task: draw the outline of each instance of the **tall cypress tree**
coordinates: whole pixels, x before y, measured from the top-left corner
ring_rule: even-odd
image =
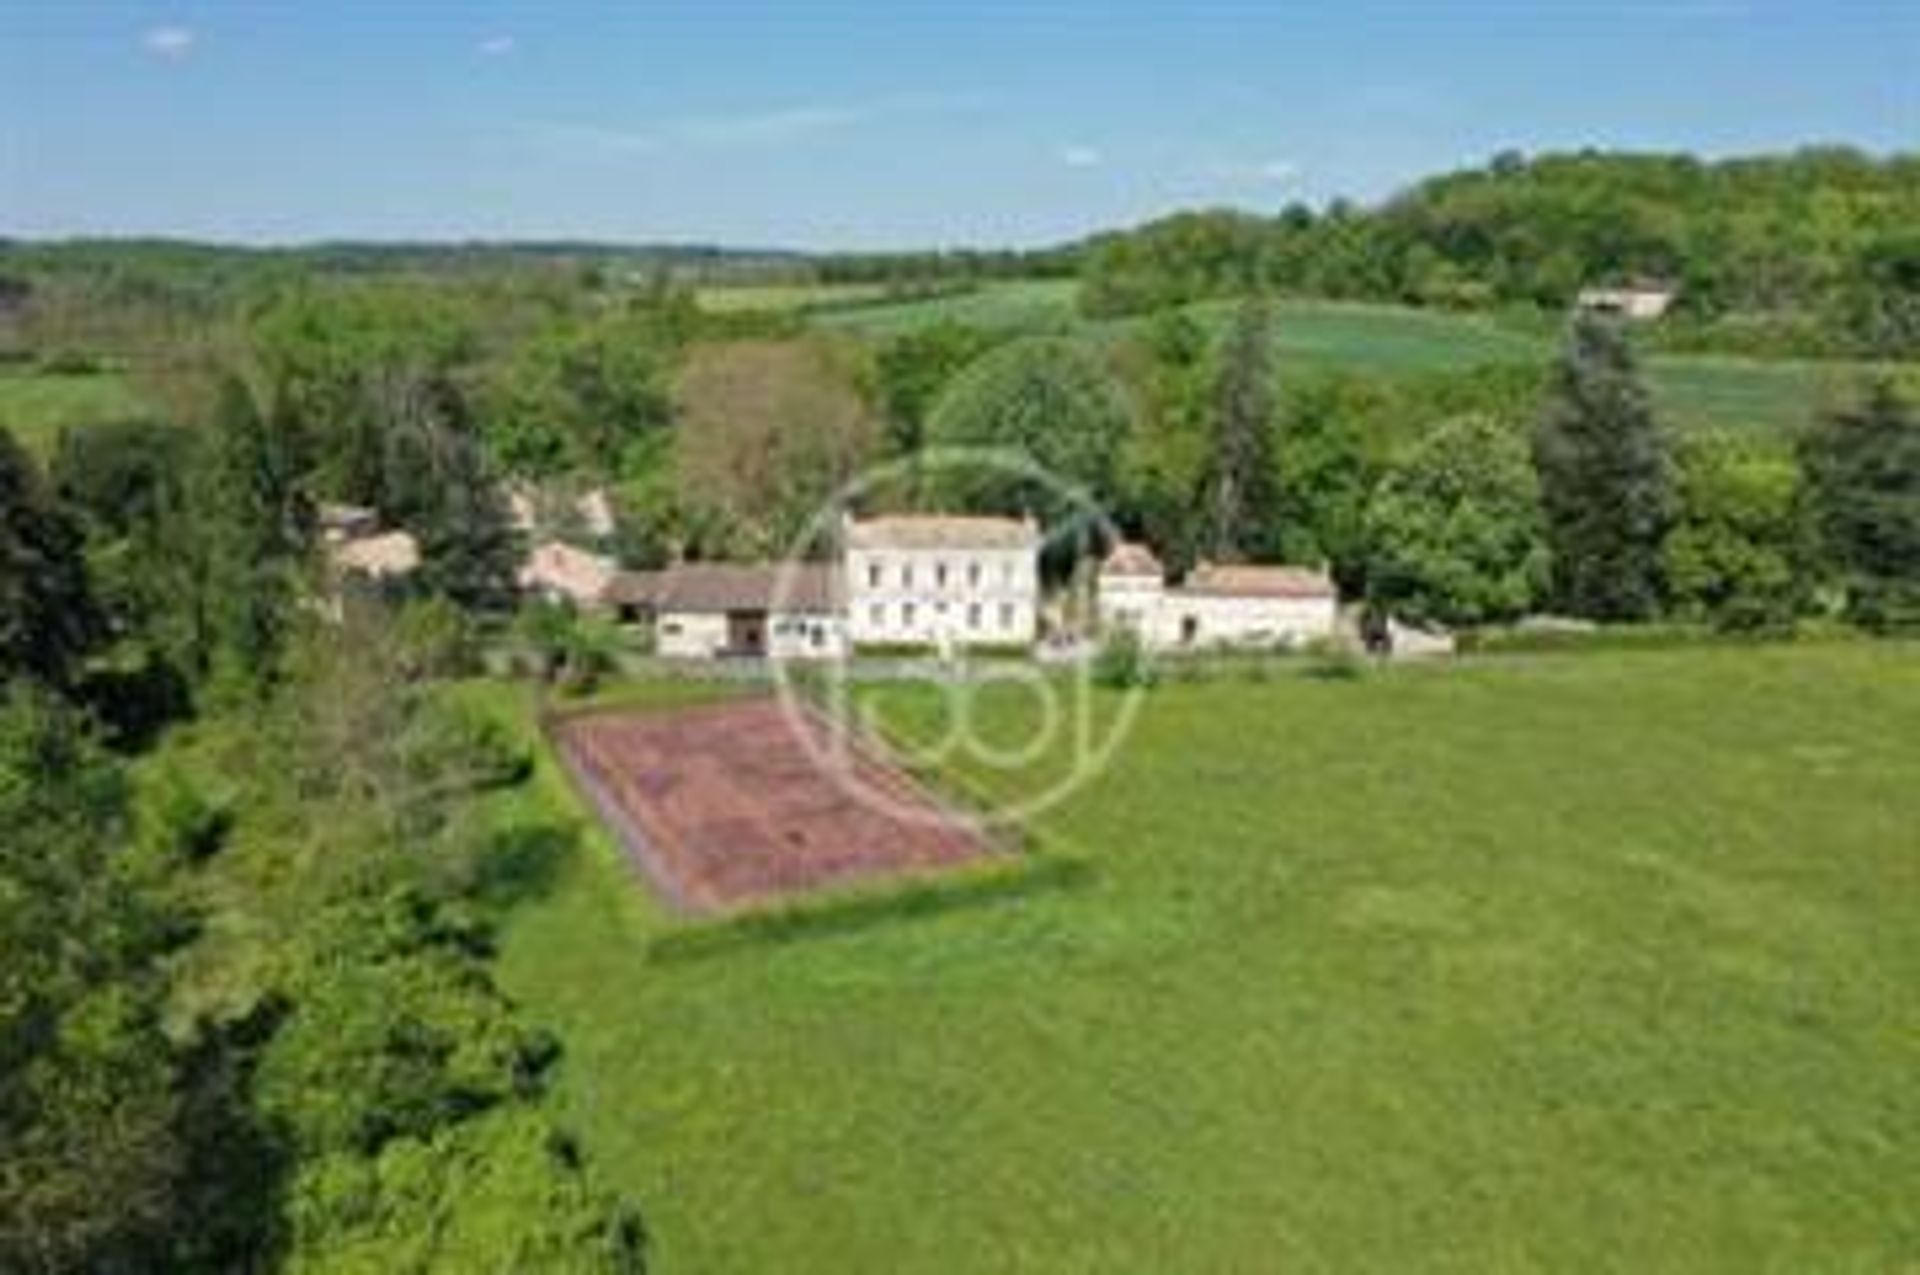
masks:
[[[1882,380],[1871,389],[1860,404],[1829,414],[1801,443],[1810,507],[1826,556],[1844,587],[1849,616],[1866,627],[1883,630],[1920,628],[1920,415],[1889,381]]]
[[[0,682],[21,673],[55,685],[66,685],[77,661],[101,633],[83,556],[83,538],[77,524],[58,505],[37,466],[7,430],[0,428]]]
[[[1616,321],[1585,314],[1574,322],[1566,351],[1553,374],[1546,408],[1534,433],[1533,452],[1553,559],[1553,591],[1557,607],[1571,614],[1598,620],[1641,620],[1658,612],[1662,597],[1661,546],[1673,509],[1673,469],[1669,441],[1657,423],[1626,337]]]
[[[1270,497],[1271,435],[1276,404],[1272,357],[1272,313],[1264,301],[1253,297],[1242,304],[1227,335],[1217,376],[1215,414],[1203,500],[1204,544],[1217,559],[1241,559],[1254,545],[1258,536],[1258,520]]]
[[[300,486],[301,462],[294,434],[285,417],[261,413],[248,386],[236,376],[227,376],[218,392],[204,474],[211,626],[220,650],[243,672],[256,677],[267,673],[279,651],[294,601],[299,563],[306,547],[308,521]]]
[[[387,488],[393,505],[388,511],[415,535],[421,552],[420,582],[426,589],[473,610],[509,605],[523,549],[458,387],[441,378],[429,378],[414,387],[389,435]]]

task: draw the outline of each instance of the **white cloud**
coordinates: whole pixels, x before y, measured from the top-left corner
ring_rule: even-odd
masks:
[[[142,38],[143,47],[151,54],[167,60],[177,61],[186,58],[193,50],[197,38],[195,32],[187,27],[175,25],[165,25],[152,28],[145,32]]]
[[[786,146],[897,116],[965,109],[974,99],[931,95],[905,95],[859,102],[802,104],[741,113],[680,117],[634,128],[565,125],[542,130],[550,139],[562,145],[615,153],[643,153],[674,149],[706,149]]]
[[[486,57],[502,57],[513,53],[517,45],[514,36],[502,34],[483,39],[475,47],[479,54]]]
[[[1062,148],[1060,155],[1060,161],[1069,168],[1084,169],[1098,167],[1103,161],[1103,155],[1096,147],[1083,145],[1073,145]]]

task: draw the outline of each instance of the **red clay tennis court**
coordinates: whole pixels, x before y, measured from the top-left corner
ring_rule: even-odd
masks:
[[[552,732],[574,776],[661,894],[684,912],[726,912],[800,893],[885,876],[922,873],[966,862],[993,852],[981,829],[945,808],[908,776],[864,747],[826,734],[837,729],[809,713],[792,717],[778,700],[763,698],[679,709],[596,713],[560,721]],[[842,745],[855,782],[848,786],[829,773],[796,732],[797,728]],[[885,794],[886,802],[865,802],[848,789]]]

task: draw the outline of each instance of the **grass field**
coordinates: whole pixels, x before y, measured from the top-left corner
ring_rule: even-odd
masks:
[[[1545,363],[1556,351],[1552,339],[1504,327],[1490,318],[1379,305],[1293,299],[1277,303],[1277,328],[1283,369],[1334,369],[1379,375],[1459,370],[1486,363]],[[1844,391],[1862,370],[1858,365],[1703,356],[1655,355],[1647,360],[1647,377],[1658,407],[1683,427],[1748,428],[1782,433],[1807,423],[1835,389]],[[967,296],[872,306],[821,315],[816,321],[842,330],[888,337],[944,318],[987,326],[1039,331],[1086,331],[1112,338],[1135,321],[1084,321],[1076,314],[1073,281],[1021,281],[989,284]],[[1222,322],[1232,309],[1232,303],[1204,303],[1194,312],[1210,326]]]
[[[788,311],[816,307],[856,304],[879,300],[887,294],[884,284],[831,284],[795,283],[789,284],[734,285],[703,287],[696,291],[696,301],[701,308],[716,313],[733,313],[751,311]]]
[[[63,428],[126,418],[139,414],[142,405],[124,378],[111,374],[83,375],[54,375],[0,371],[0,427],[8,430],[38,454],[49,454]]]
[[[1088,886],[677,963],[648,963],[648,943],[667,923],[603,840],[591,838],[506,932],[502,974],[511,991],[566,1039],[562,1104],[600,1166],[644,1205],[663,1272],[1456,1270],[1896,1270],[1920,1261],[1920,925],[1920,652],[1911,646],[1842,645],[1511,659],[1332,683],[1296,677],[1158,688],[1112,771],[1042,821],[1096,864]],[[572,800],[549,765],[515,801],[542,818]],[[932,725],[930,691],[882,691],[901,730]],[[1021,709],[989,700],[984,720],[1014,726]]]

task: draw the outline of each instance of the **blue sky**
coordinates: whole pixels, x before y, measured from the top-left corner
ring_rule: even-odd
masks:
[[[1063,3],[1041,0],[702,3],[456,3],[452,0],[237,3],[0,0],[0,234],[150,233],[275,242],[329,238],[574,237],[840,248],[1048,242],[1190,205],[1277,208],[1291,199],[1377,198],[1420,176],[1516,147],[1531,151],[1585,145],[1732,153],[1838,140],[1877,150],[1920,146],[1920,3],[1904,0],[1654,0],[1427,3]]]

